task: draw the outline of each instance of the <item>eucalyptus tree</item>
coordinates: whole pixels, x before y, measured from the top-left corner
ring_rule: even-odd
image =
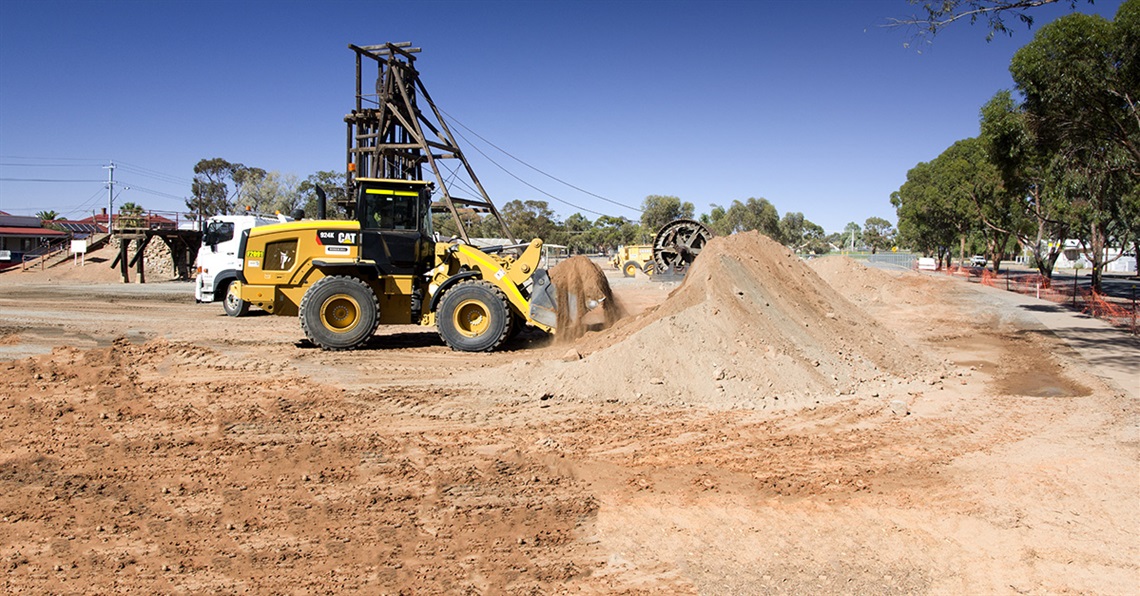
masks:
[[[641,222],[650,233],[654,233],[669,222],[679,218],[690,219],[694,216],[694,205],[689,202],[684,202],[676,196],[649,195],[644,199],[642,206]]]
[[[1033,257],[1033,264],[1042,276],[1051,278],[1055,264],[1063,248],[1063,240],[1068,237],[1071,225],[1068,215],[1069,202],[1057,183],[1057,175],[1063,160],[1054,160],[1049,147],[1039,141],[1030,122],[1031,117],[1021,105],[1017,105],[1008,91],[1001,91],[981,108],[980,136],[990,160],[998,169],[1005,192],[994,195],[996,202],[982,207],[982,218],[984,225],[1011,233]]]
[[[1069,205],[1067,218],[1093,264],[1093,285],[1098,288],[1106,257],[1105,248],[1114,243],[1123,246],[1132,241],[1136,229],[1128,223],[1128,210],[1140,179],[1140,67],[1136,64],[1140,51],[1140,0],[1128,0],[1119,7],[1114,22],[1095,15],[1071,14],[1042,27],[1033,40],[1014,55],[1009,69],[1018,88],[1025,97],[1024,106],[1037,141],[1051,157],[1051,170],[1058,192],[1064,193]]]
[[[891,223],[887,220],[883,218],[873,216],[866,219],[864,225],[862,236],[863,242],[870,246],[872,254],[876,253],[880,250],[885,249],[894,245],[896,233]]]

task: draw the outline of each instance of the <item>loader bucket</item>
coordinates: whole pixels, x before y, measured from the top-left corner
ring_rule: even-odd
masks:
[[[586,257],[575,256],[560,263],[551,269],[548,276],[545,271],[541,278],[549,277],[549,281],[540,285],[537,271],[535,277],[535,291],[532,291],[531,306],[531,317],[545,324],[544,320],[535,316],[536,312],[547,320],[553,313],[555,334],[560,342],[576,339],[592,328],[606,328],[618,320],[621,315],[603,271]],[[602,315],[594,325],[586,320],[586,314],[598,308],[602,308]]]
[[[547,327],[556,328],[557,324],[557,294],[546,270],[538,268],[532,276],[533,284],[530,301],[530,310],[529,315],[531,319]]]

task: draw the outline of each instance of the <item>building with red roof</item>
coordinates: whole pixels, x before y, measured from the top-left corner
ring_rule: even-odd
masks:
[[[70,238],[70,233],[43,227],[44,222],[37,217],[31,216],[16,216],[0,211],[0,269],[5,268],[22,263],[25,254],[34,254],[47,248],[52,245]]]

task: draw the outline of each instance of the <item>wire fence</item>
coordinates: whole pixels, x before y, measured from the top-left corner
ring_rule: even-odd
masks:
[[[884,252],[867,255],[866,260],[871,263],[875,263],[879,265],[886,265],[897,268],[904,269],[915,269],[917,266],[918,255],[908,252]]]
[[[1137,283],[1119,283],[1111,290],[1106,289],[1108,283],[1102,282],[1102,291],[1091,289],[1091,278],[1074,275],[1070,277],[1056,273],[1052,279],[1034,272],[1007,271],[996,274],[988,268],[951,266],[935,272],[961,277],[967,281],[1032,296],[1066,306],[1075,311],[1082,312],[1136,335],[1138,331],[1138,300],[1140,296]]]

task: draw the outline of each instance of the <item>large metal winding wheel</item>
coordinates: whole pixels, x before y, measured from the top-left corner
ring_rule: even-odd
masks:
[[[713,234],[707,227],[696,221],[684,219],[678,219],[667,224],[658,232],[653,245],[653,257],[657,272],[664,275],[673,274],[677,275],[684,274],[708,241],[712,238]]]

